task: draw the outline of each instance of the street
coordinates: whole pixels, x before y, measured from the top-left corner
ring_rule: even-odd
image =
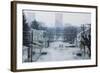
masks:
[[[60,41],[56,41],[58,42],[53,42],[51,43],[49,48],[43,48],[42,52],[47,52],[47,54],[45,55],[41,55],[39,59],[37,60],[38,62],[49,61],[58,61],[71,60],[78,59],[82,59],[83,57],[76,56],[76,53],[80,52],[80,49],[77,47],[70,47],[68,46],[72,44],[62,42]],[[85,58],[85,57],[84,56],[84,58]],[[87,58],[87,57],[86,56],[86,58]]]

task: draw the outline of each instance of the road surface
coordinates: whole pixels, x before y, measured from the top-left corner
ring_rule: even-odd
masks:
[[[55,42],[50,43],[50,44],[49,48],[43,48],[42,52],[47,52],[47,54],[43,55],[42,54],[38,60],[37,59],[38,62],[49,61],[62,61],[69,60],[82,59],[87,59],[88,57],[87,56],[83,57],[81,55],[81,57],[76,55],[76,53],[80,52],[80,49],[77,47],[68,47],[72,45],[71,44],[59,41]]]

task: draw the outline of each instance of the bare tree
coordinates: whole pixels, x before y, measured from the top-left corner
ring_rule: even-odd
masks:
[[[83,24],[81,28],[83,30],[81,31],[82,33],[81,33],[81,41],[80,41],[81,49],[84,49],[84,55],[86,53],[85,50],[87,50],[87,48],[88,48],[88,51],[89,51],[88,55],[89,55],[89,57],[91,56],[91,35],[90,34],[91,34],[91,28],[89,27],[86,29],[85,25]],[[86,48],[86,47],[88,47]]]

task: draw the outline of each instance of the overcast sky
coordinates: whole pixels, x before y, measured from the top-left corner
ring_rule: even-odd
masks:
[[[45,26],[51,27],[55,27],[55,18],[60,17],[61,17],[61,19],[62,25],[60,26],[67,26],[69,24],[76,26],[80,26],[82,24],[87,24],[91,23],[91,14],[89,13],[81,13],[67,12],[55,12],[41,11],[34,11],[24,10],[24,12],[26,16],[27,22],[31,23],[34,19],[35,19],[40,22],[44,23]]]

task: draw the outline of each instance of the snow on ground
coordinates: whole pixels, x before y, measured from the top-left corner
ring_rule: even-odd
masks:
[[[41,62],[50,61],[58,61],[71,60],[85,59],[89,59],[89,57],[87,55],[83,56],[84,55],[80,56],[75,55],[78,53],[83,53],[79,50],[81,49],[77,47],[72,47],[70,46],[74,44],[70,44],[65,42],[59,41],[54,41],[56,42],[51,42],[49,47],[47,48],[42,48],[42,53],[45,52],[46,54],[40,54],[39,58],[35,61],[37,62]],[[23,60],[27,59],[27,51],[26,49],[23,53]],[[39,56],[33,55],[33,60],[37,57]]]
[[[88,57],[80,57],[76,56],[76,53],[80,52],[80,49],[77,47],[66,47],[64,46],[68,46],[72,44],[62,42],[60,41],[56,41],[58,42],[53,42],[51,43],[49,48],[43,48],[43,51],[48,53],[45,55],[41,55],[39,59],[36,61],[40,62],[43,61],[41,62],[46,61],[62,61],[67,60],[80,59],[84,59]]]

